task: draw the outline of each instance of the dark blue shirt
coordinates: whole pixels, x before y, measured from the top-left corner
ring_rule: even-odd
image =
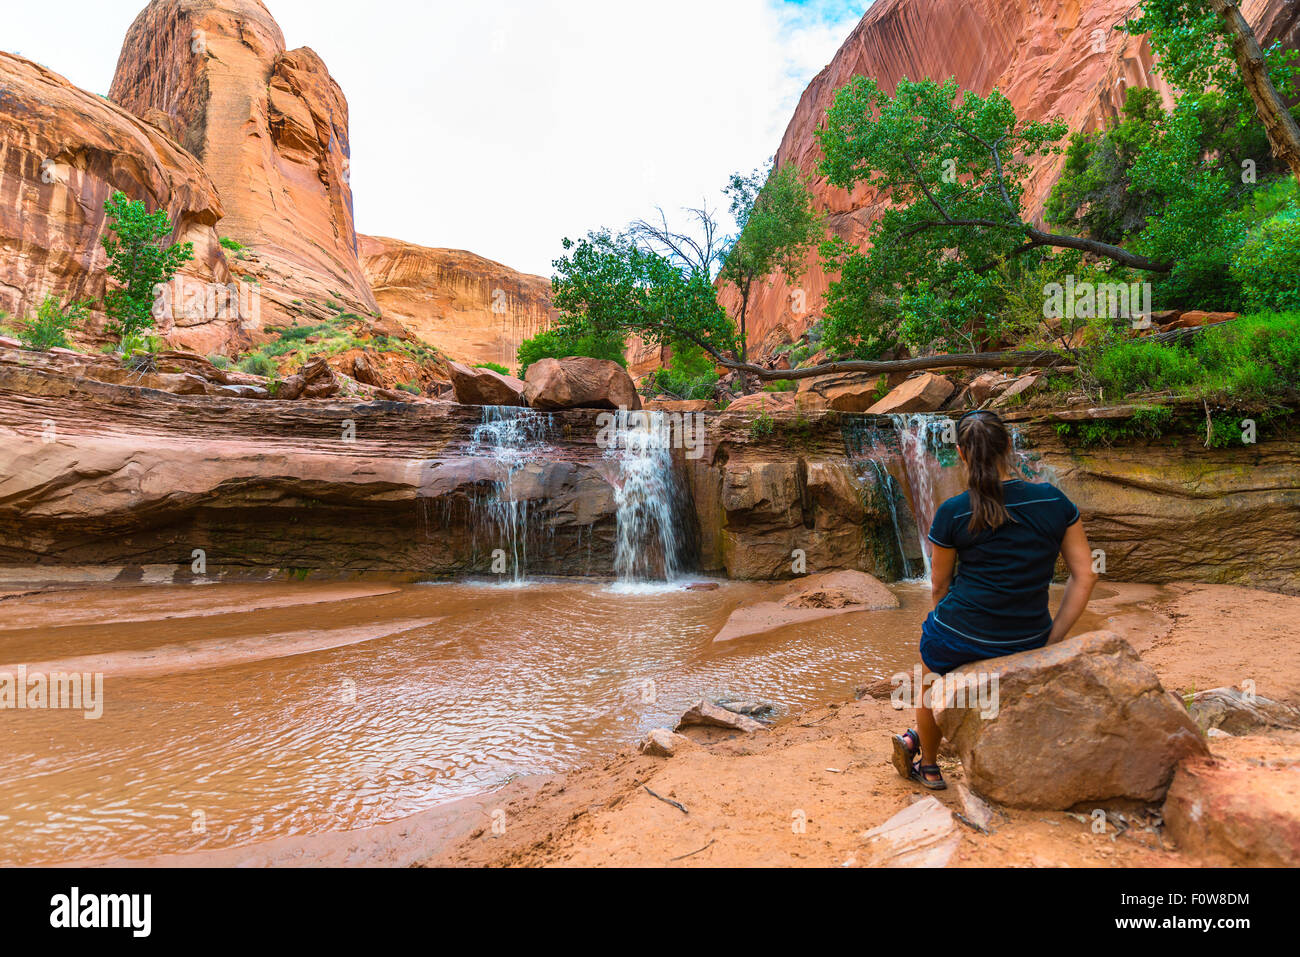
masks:
[[[995,530],[985,529],[973,535],[968,528],[972,513],[969,491],[945,501],[937,511],[928,536],[933,544],[957,550],[958,564],[949,592],[934,610],[935,619],[955,632],[983,644],[1023,644],[1045,637],[1053,625],[1049,605],[1049,590],[1066,530],[1080,520],[1079,509],[1059,490],[1050,484],[1033,484],[1020,480],[1004,482],[1005,504],[1012,519]]]

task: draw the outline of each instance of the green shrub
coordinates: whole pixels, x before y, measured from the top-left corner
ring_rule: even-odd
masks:
[[[1258,313],[1203,330],[1187,345],[1161,344],[1150,339],[1127,340],[1111,344],[1100,350],[1093,373],[1105,398],[1115,400],[1134,393],[1170,391],[1177,395],[1236,400],[1264,400],[1295,389],[1300,380],[1300,311]]]
[[[657,370],[652,383],[655,390],[687,400],[706,400],[714,398],[719,377],[713,360],[698,346],[693,343],[673,343],[672,356],[667,367]]]
[[[422,388],[416,382],[406,382],[397,384],[397,389],[416,395],[422,395]]]
[[[566,337],[548,329],[521,343],[517,353],[520,377],[524,377],[530,365],[544,358],[564,358],[574,356],[581,356],[614,361],[626,368],[626,339],[620,335],[589,335],[577,337]]]
[[[220,237],[219,242],[224,249],[234,252],[238,252],[244,249],[244,245],[236,240],[228,237]]]
[[[1247,305],[1250,309],[1300,309],[1300,210],[1287,210],[1265,223],[1249,237],[1232,262],[1232,274],[1242,287]]]
[[[793,392],[797,390],[798,386],[797,382],[790,380],[779,380],[766,383],[763,387],[763,391],[771,393],[778,393]]]
[[[755,440],[761,440],[769,437],[775,432],[775,419],[766,411],[761,411],[757,417],[751,422],[749,430],[751,437]]]
[[[229,368],[231,364],[231,360],[226,356],[218,354],[207,355],[208,361],[216,368],[220,370],[225,370]]]
[[[1100,387],[1109,398],[1120,398],[1133,393],[1181,389],[1195,382],[1198,376],[1197,363],[1191,355],[1181,348],[1166,346],[1147,340],[1134,340],[1117,343],[1105,350],[1097,359],[1094,374]]]
[[[265,351],[257,351],[249,354],[237,363],[237,368],[243,373],[270,378],[278,376],[278,368],[272,358]]]
[[[64,305],[53,295],[47,295],[38,307],[36,313],[17,324],[12,330],[25,348],[34,351],[46,351],[53,348],[69,348],[68,333],[78,328],[88,316],[89,300],[72,301]]]
[[[473,368],[478,368],[487,369],[507,376],[511,375],[510,370],[506,367],[498,363],[491,362],[477,363]]]

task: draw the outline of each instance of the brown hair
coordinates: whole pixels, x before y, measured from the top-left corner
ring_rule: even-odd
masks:
[[[1011,437],[1006,425],[996,413],[978,410],[961,417],[957,427],[957,444],[965,459],[969,473],[969,491],[972,509],[969,527],[971,533],[976,534],[986,529],[995,530],[1012,519],[1006,507],[1001,474],[1002,468],[1008,464],[1011,448]]]

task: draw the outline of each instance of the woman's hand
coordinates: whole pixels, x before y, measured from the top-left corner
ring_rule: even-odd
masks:
[[[1070,577],[1047,643],[1051,645],[1063,640],[1085,610],[1098,577],[1093,568],[1093,555],[1082,522],[1078,521],[1067,530],[1062,543],[1061,554],[1070,572]]]

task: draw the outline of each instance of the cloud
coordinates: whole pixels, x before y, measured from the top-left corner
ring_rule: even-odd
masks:
[[[427,245],[468,249],[522,270],[548,274],[562,237],[605,225],[618,227],[662,205],[671,211],[705,198],[720,204],[720,189],[731,171],[753,169],[773,154],[806,84],[828,62],[869,4],[866,0],[655,0],[515,0],[478,3],[314,0],[265,0],[292,47],[308,45],[320,53],[349,99],[355,215],[359,230]],[[27,17],[5,32],[25,53],[93,90],[107,89],[118,50],[103,47],[103,36],[121,37],[140,6],[139,1],[63,0],[57,25],[47,17]]]

